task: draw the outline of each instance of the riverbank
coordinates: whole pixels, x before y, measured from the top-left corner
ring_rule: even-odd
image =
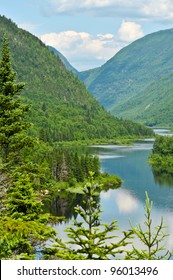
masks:
[[[116,175],[122,179],[122,184],[120,188],[107,190],[100,192],[99,201],[102,206],[102,210],[101,219],[105,224],[109,224],[111,220],[118,220],[118,225],[120,230],[127,230],[130,228],[129,219],[133,226],[140,223],[143,228],[145,219],[144,216],[145,194],[146,190],[153,204],[152,211],[153,228],[159,224],[161,217],[164,219],[164,223],[167,227],[167,233],[170,234],[165,240],[167,249],[173,248],[173,241],[172,237],[173,231],[172,223],[173,215],[173,184],[171,187],[170,182],[165,181],[160,184],[157,180],[152,172],[151,166],[148,164],[147,160],[152,150],[153,145],[153,141],[139,141],[141,142],[135,143],[131,146],[126,145],[97,145],[88,147],[88,153],[98,156],[101,162],[101,170],[112,175]],[[79,206],[82,201],[82,197],[76,195],[74,202],[68,203],[61,201],[61,210],[67,218],[66,222],[54,225],[61,239],[66,240],[66,234],[64,231],[66,226],[70,226],[75,216],[73,209],[78,204]],[[141,246],[136,239],[133,239],[134,244],[139,247]]]
[[[53,143],[53,146],[67,147],[76,146],[81,146],[98,145],[132,145],[134,141],[148,139],[152,136],[154,137],[155,133],[152,133],[150,136],[146,135],[147,136],[142,136],[138,137],[137,135],[129,137],[129,136],[120,137],[112,139],[108,139],[104,138],[100,139],[84,140],[69,141],[63,142],[65,141]]]

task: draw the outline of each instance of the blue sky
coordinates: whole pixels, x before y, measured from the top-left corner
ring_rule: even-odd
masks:
[[[75,68],[81,71],[100,66],[113,56],[122,48],[134,41],[148,34],[161,30],[168,29],[173,27],[173,0],[0,0],[0,14],[9,18],[20,27],[30,32],[40,38],[46,45],[51,45],[60,51],[69,61]]]

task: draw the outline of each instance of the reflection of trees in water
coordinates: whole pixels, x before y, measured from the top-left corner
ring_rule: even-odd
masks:
[[[156,183],[160,185],[160,186],[164,186],[166,185],[170,187],[173,187],[173,175],[171,175],[167,173],[161,172],[157,172],[153,170],[155,169],[152,169],[153,174],[155,182]]]
[[[68,197],[61,197],[59,196],[55,197],[52,201],[46,202],[45,201],[44,207],[45,211],[50,213],[55,216],[62,216],[69,220],[73,218],[76,218],[77,216],[76,212],[74,211],[74,207],[76,207],[78,205],[83,206],[81,207],[85,208],[85,206],[83,203],[84,199],[85,201],[85,196],[80,194],[75,194],[69,193]],[[100,200],[100,196],[96,197],[97,202],[101,201]]]
[[[51,202],[51,206],[50,209],[51,213],[55,215],[56,216],[63,216],[67,219],[76,218],[76,214],[74,211],[74,207],[82,201],[82,195],[76,195],[78,194],[72,195],[74,194],[69,194],[69,197],[58,197],[58,196]]]
[[[55,216],[63,216],[67,219],[75,218],[76,215],[74,211],[74,207],[82,201],[82,195],[74,194],[69,194],[69,196],[61,196],[63,197],[58,196],[54,197],[52,201],[47,201],[44,203],[44,207],[45,211],[50,213]]]

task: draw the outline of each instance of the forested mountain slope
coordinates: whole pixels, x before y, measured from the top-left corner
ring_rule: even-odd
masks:
[[[76,75],[78,75],[78,71],[69,63],[65,56],[64,56],[55,48],[51,46],[48,46],[49,50],[53,52],[55,55],[59,57],[68,70],[69,70]]]
[[[63,141],[80,140],[102,138],[113,138],[121,135],[144,134],[151,133],[145,128],[130,122],[125,122],[115,118],[105,111],[86,89],[83,83],[66,68],[58,57],[49,50],[39,39],[28,32],[17,27],[17,25],[3,16],[0,19],[0,46],[4,32],[8,38],[12,60],[12,65],[17,75],[19,81],[26,82],[26,86],[23,92],[23,96],[26,103],[31,104],[31,109],[28,118],[34,125],[31,132],[35,135],[46,141]]]
[[[134,42],[121,50],[107,62],[102,67],[88,71],[79,73],[80,79],[85,82],[88,89],[104,107],[117,116],[143,122],[150,125],[171,125],[173,122],[173,98],[173,29],[170,29],[150,34]]]

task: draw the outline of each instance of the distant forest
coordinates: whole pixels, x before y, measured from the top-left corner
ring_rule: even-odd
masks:
[[[35,136],[44,141],[49,143],[63,141],[76,141],[80,140],[84,141],[98,139],[103,139],[103,141],[124,137],[128,138],[133,137],[147,136],[152,135],[152,131],[145,126],[128,121],[121,120],[114,117],[104,109],[86,89],[83,83],[66,68],[58,57],[53,53],[37,38],[28,32],[17,27],[16,24],[4,17],[0,17],[0,27],[1,29],[0,44],[1,46],[3,34],[7,36],[9,43],[11,55],[11,60],[13,68],[17,74],[17,81],[27,83],[21,94],[25,103],[31,107],[26,117],[27,121],[34,124],[29,131],[31,135]]]
[[[53,143],[53,140],[58,140],[59,134],[54,135],[56,127],[64,135],[61,140],[74,140],[74,138],[68,138],[68,129],[81,139],[80,135],[84,137],[91,128],[98,133],[104,130],[100,136],[137,136],[152,135],[151,131],[145,127],[116,119],[106,112],[90,95],[76,78],[61,65],[50,68],[47,63],[49,55],[55,63],[55,56],[49,52],[44,45],[42,53],[38,45],[43,46],[37,38],[33,43],[28,33],[17,29],[16,25],[2,17],[1,22],[2,26],[9,27],[7,34],[3,36],[0,64],[0,192],[0,259],[18,260],[53,259],[119,259],[119,254],[127,254],[122,258],[129,259],[170,259],[171,252],[156,255],[165,249],[162,245],[165,235],[162,220],[157,228],[151,232],[151,202],[146,194],[145,216],[146,220],[145,224],[147,228],[145,232],[138,226],[122,232],[122,236],[117,236],[116,231],[118,230],[117,221],[113,221],[108,224],[103,224],[100,217],[102,211],[99,201],[99,196],[104,186],[116,188],[121,186],[121,179],[116,176],[111,176],[100,172],[100,165],[97,157],[86,154],[79,154],[65,149],[62,143]],[[81,194],[81,203],[74,206],[75,212],[83,221],[75,219],[74,224],[66,229],[70,241],[66,242],[57,237],[57,232],[52,226],[56,223],[64,221],[65,217],[53,216],[44,206],[58,194],[68,194],[69,199],[72,193],[76,195]],[[131,250],[125,251],[126,246],[131,244],[131,240],[136,235],[145,246],[147,250],[140,250],[131,245]],[[16,61],[11,59],[11,54],[8,42],[14,42],[13,54],[18,54]],[[41,53],[40,60],[45,52],[46,58],[43,64],[44,71],[41,73],[42,61],[37,59],[38,54]],[[18,38],[25,38],[27,42],[26,49],[28,56],[24,56],[25,45]],[[40,138],[40,128],[43,136],[49,128],[51,133],[45,135],[51,139]],[[16,74],[17,63],[21,68],[22,62],[27,64]],[[151,272],[155,275],[159,272],[155,267]],[[78,245],[77,249],[71,248],[70,244]],[[36,54],[34,61],[31,54]],[[27,104],[32,101],[31,108]],[[91,120],[87,120],[89,112]],[[28,120],[32,119],[35,126]],[[42,113],[42,118],[40,118],[40,109]],[[24,84],[25,79],[26,77],[27,85]],[[84,127],[86,121],[88,128]],[[73,129],[79,125],[78,130]],[[97,134],[92,134],[94,139]],[[53,69],[55,75],[51,75]],[[53,118],[49,117],[54,113]]]

